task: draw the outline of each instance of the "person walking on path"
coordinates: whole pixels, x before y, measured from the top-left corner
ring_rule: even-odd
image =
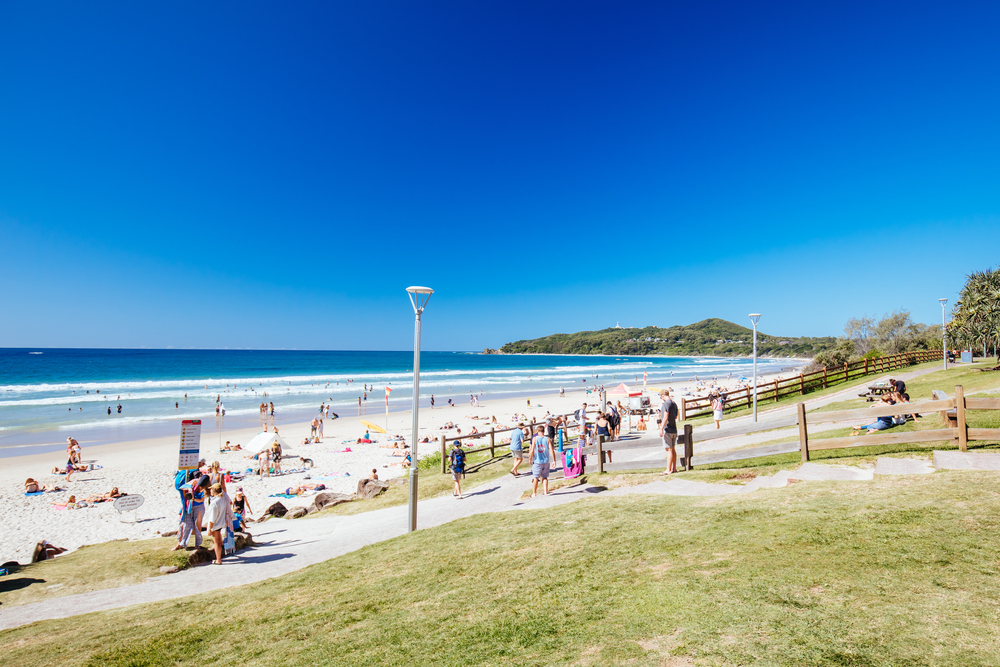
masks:
[[[461,484],[461,480],[465,472],[465,454],[460,440],[453,441],[453,448],[450,454],[450,464],[454,481],[454,487],[453,496],[462,499]]]
[[[724,400],[719,392],[713,394],[712,399],[713,417],[718,430],[720,427],[720,423],[723,419],[724,405]]]
[[[665,390],[660,394],[663,400],[660,409],[660,436],[663,440],[667,458],[667,469],[660,475],[666,475],[676,473],[677,454],[675,449],[678,436],[676,421],[678,410],[676,403],[671,399],[669,390]]]
[[[518,469],[523,460],[523,422],[518,424],[518,428],[514,429],[511,436],[510,449],[514,462],[514,464],[510,472],[513,476],[518,477]]]
[[[552,446],[552,442],[545,434],[544,426],[538,426],[532,442],[529,457],[532,462],[532,498],[536,497],[539,480],[543,480],[543,494],[548,496],[548,479],[552,464],[555,459],[555,454]]]

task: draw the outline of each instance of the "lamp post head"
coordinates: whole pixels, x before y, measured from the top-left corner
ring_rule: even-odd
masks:
[[[420,315],[425,308],[430,297],[434,290],[428,287],[416,286],[411,286],[406,289],[409,295],[410,300],[414,310],[415,314]]]
[[[948,299],[946,298],[941,298],[937,300],[941,303],[942,307],[947,303]]]
[[[753,314],[749,314],[749,316],[751,320],[754,327],[755,328],[758,323],[761,316],[761,314],[757,313],[751,313]]]

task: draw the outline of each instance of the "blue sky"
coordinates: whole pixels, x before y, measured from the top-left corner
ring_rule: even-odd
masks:
[[[837,335],[848,317],[908,308],[919,322],[940,321],[939,296],[955,299],[967,272],[996,265],[1000,233],[1000,62],[994,46],[999,4],[851,3],[371,2],[294,3],[6,3],[0,10],[0,229],[3,241],[5,317],[0,318],[0,346],[406,349],[412,345],[412,313],[403,288],[423,283],[436,289],[424,319],[425,349],[479,349],[518,339],[615,325],[674,325],[718,316],[747,325],[746,313],[760,311],[762,331],[782,335]]]

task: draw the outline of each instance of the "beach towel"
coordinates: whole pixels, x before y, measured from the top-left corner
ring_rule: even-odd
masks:
[[[67,508],[67,504],[53,504],[53,508],[58,511],[66,510]]]
[[[582,449],[577,448],[564,451],[564,478],[574,478],[580,476],[583,471],[583,462]]]
[[[297,498],[298,496],[294,494],[281,493],[277,493],[275,494],[270,494],[269,497],[294,498]]]
[[[34,492],[27,492],[23,495],[28,496],[34,496],[41,495],[45,493],[45,491],[38,491]]]

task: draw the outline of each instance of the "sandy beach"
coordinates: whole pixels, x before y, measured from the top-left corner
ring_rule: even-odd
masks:
[[[69,483],[64,476],[51,474],[52,466],[65,466],[65,453],[46,453],[6,458],[0,475],[0,499],[8,528],[0,538],[0,561],[29,562],[34,545],[42,539],[69,550],[115,539],[143,539],[176,529],[179,498],[172,484],[177,465],[179,435],[89,447],[81,438],[84,459],[102,467],[75,475]],[[298,456],[312,459],[313,465],[307,471],[262,478],[252,475],[229,485],[230,496],[242,486],[256,518],[272,503],[279,500],[287,507],[310,506],[313,493],[293,498],[269,497],[291,486],[308,482],[324,484],[329,491],[353,494],[359,481],[376,469],[381,480],[399,476],[404,472],[388,445],[390,436],[400,434],[410,445],[411,415],[409,410],[388,413],[388,435],[371,433],[375,443],[358,445],[355,441],[365,433],[362,419],[385,427],[386,413],[372,406],[365,415],[345,414],[324,423],[325,436],[322,443],[300,444],[310,431],[309,422],[277,423],[281,437],[288,443],[283,467],[298,467]],[[444,431],[440,428],[450,420],[466,434],[473,426],[488,431],[491,418],[496,416],[500,428],[509,428],[522,414],[530,421],[543,418],[547,412],[555,414],[571,413],[587,402],[589,411],[597,410],[598,395],[579,390],[504,399],[481,398],[478,408],[468,403],[420,410],[420,436],[436,440],[443,432],[453,436],[454,430]],[[123,493],[143,495],[144,503],[138,510],[121,516],[109,501],[77,509],[57,509],[73,494],[79,499],[107,492],[115,486]],[[217,460],[225,471],[242,471],[255,466],[248,451],[218,452],[218,436],[211,432],[203,434],[200,454],[210,463]],[[32,496],[23,495],[23,483],[29,476],[48,486],[58,485],[64,490]],[[222,440],[244,445],[260,432],[259,428],[224,430]],[[671,385],[676,395],[701,394],[690,381],[649,384],[648,392]],[[437,442],[417,446],[420,459],[440,450]]]

